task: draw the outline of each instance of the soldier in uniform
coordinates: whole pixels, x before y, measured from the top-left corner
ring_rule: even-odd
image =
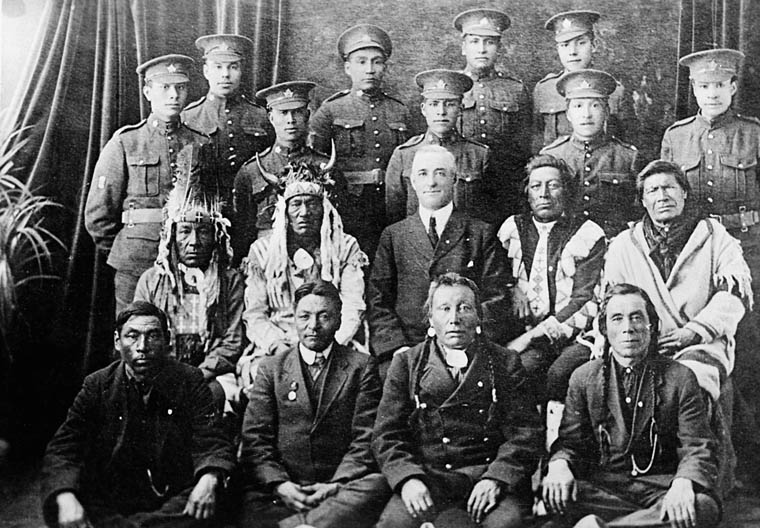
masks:
[[[264,108],[248,99],[240,91],[244,60],[251,55],[253,44],[247,37],[237,35],[218,34],[199,37],[194,44],[204,53],[203,73],[209,84],[209,91],[207,95],[189,104],[182,113],[182,121],[187,126],[214,137],[221,183],[224,193],[222,197],[231,207],[231,193],[235,175],[243,163],[272,144],[275,137]]]
[[[689,67],[693,93],[700,109],[696,115],[677,122],[667,129],[662,140],[661,158],[678,164],[685,173],[691,189],[689,197],[703,213],[721,222],[730,234],[741,242],[744,257],[754,278],[760,277],[760,185],[757,174],[757,166],[760,148],[760,120],[740,114],[731,108],[733,96],[737,90],[736,78],[743,53],[730,49],[717,49],[694,53],[681,58],[679,64]],[[757,484],[759,471],[756,453],[759,447],[757,422],[760,418],[760,398],[757,394],[758,358],[757,352],[758,334],[757,311],[748,310],[737,331],[735,375],[737,405],[735,418],[749,433],[740,436],[736,446],[747,477]],[[754,307],[758,306],[760,287],[753,287]]]
[[[85,209],[85,225],[99,250],[108,253],[108,264],[116,270],[114,281],[117,314],[132,301],[137,282],[143,272],[152,266],[157,256],[162,217],[162,209],[169,193],[176,184],[184,184],[199,166],[201,145],[208,142],[208,137],[183,125],[179,118],[187,97],[188,72],[194,60],[183,55],[165,55],[148,61],[137,68],[137,73],[144,75],[143,95],[151,102],[151,114],[138,124],[126,126],[118,130],[104,148],[95,167]]]
[[[271,231],[275,206],[277,202],[279,181],[270,181],[269,175],[281,175],[285,166],[305,163],[318,169],[327,165],[330,160],[327,156],[312,149],[306,145],[309,117],[309,94],[316,84],[306,81],[291,81],[274,85],[257,92],[256,97],[267,100],[268,118],[275,130],[275,143],[270,148],[248,160],[238,172],[234,183],[236,229],[240,235],[233,250],[241,255],[246,255],[251,243]]]
[[[462,55],[466,57],[465,73],[473,80],[473,88],[464,95],[460,129],[463,136],[491,146],[491,172],[500,179],[493,187],[498,193],[497,200],[501,207],[502,217],[497,217],[496,221],[501,222],[518,207],[522,169],[529,158],[531,121],[531,115],[529,95],[522,82],[506,73],[494,69],[501,46],[501,35],[511,24],[510,18],[503,12],[489,9],[473,9],[459,14],[454,21],[454,27],[462,33]]]
[[[592,68],[593,53],[595,49],[595,38],[593,26],[600,18],[600,13],[592,11],[568,11],[553,16],[545,24],[546,29],[554,32],[558,55],[564,71],[549,73],[536,84],[533,92],[535,133],[533,150],[537,151],[556,140],[560,136],[571,134],[572,128],[566,117],[565,99],[558,95],[556,85],[563,73]],[[610,114],[607,125],[607,131],[611,134],[626,138],[631,135],[628,124],[634,117],[632,102],[625,92],[624,86],[617,81],[615,89],[608,100]]]
[[[441,145],[455,155],[457,170],[454,198],[454,205],[460,212],[493,223],[503,216],[503,204],[498,204],[494,198],[498,185],[489,169],[490,150],[486,145],[463,137],[455,127],[462,112],[462,95],[472,88],[473,82],[469,76],[450,70],[438,69],[421,72],[415,78],[415,82],[422,90],[421,111],[427,122],[426,133],[413,137],[395,149],[386,172],[386,210],[388,222],[392,224],[416,213],[418,206],[417,196],[411,186],[412,163],[416,152],[425,145]]]
[[[636,219],[639,214],[636,204],[635,179],[638,169],[638,152],[636,148],[605,132],[605,124],[610,114],[608,99],[618,86],[615,79],[607,73],[597,70],[579,70],[564,74],[557,82],[557,92],[566,98],[567,118],[572,127],[572,134],[561,137],[548,146],[541,150],[541,154],[548,154],[565,161],[575,173],[579,190],[575,210],[594,221],[603,228],[607,237],[611,238],[626,228],[628,222]]]
[[[692,88],[700,110],[696,115],[677,122],[667,129],[662,140],[661,158],[678,164],[686,174],[691,190],[690,196],[703,213],[720,221],[730,234],[741,241],[745,257],[754,277],[760,276],[760,187],[757,177],[757,165],[760,148],[760,120],[739,114],[731,108],[732,99],[737,89],[736,78],[739,64],[743,57],[741,52],[729,49],[717,49],[694,53],[681,58],[679,63],[690,68]],[[759,299],[755,292],[755,305]]]
[[[407,139],[410,116],[407,107],[399,100],[382,91],[382,83],[392,49],[391,39],[383,29],[369,24],[360,24],[347,29],[338,39],[338,52],[344,63],[344,70],[351,79],[351,88],[339,92],[325,100],[310,121],[309,144],[319,151],[326,152],[331,149],[331,140],[335,142],[337,153],[336,167],[341,170],[348,183],[347,202],[344,217],[347,232],[356,237],[361,247],[369,256],[373,257],[382,228],[386,225],[384,195],[384,174],[393,150]]]

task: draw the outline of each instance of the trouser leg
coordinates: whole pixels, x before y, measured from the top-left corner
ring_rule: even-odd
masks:
[[[578,343],[574,343],[563,348],[560,355],[552,364],[548,370],[546,378],[546,399],[564,402],[569,384],[569,379],[575,369],[589,361],[590,357],[590,352],[589,348]]]
[[[134,298],[134,294],[140,275],[118,270],[116,270],[114,278],[115,312],[117,316],[126,306],[132,302]]]
[[[374,473],[352,481],[341,487],[337,494],[324,500],[321,504],[304,514],[294,515],[282,520],[279,524],[279,528],[294,528],[303,523],[319,528],[340,528],[344,527],[363,528],[369,528],[374,525],[391,496],[392,492],[383,476],[379,473]]]

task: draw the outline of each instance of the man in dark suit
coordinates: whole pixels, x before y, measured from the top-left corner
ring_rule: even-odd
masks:
[[[603,301],[599,318],[600,332],[608,339],[604,356],[578,368],[571,377],[559,438],[553,443],[547,476],[543,479],[543,501],[556,516],[545,526],[558,527],[568,526],[601,527],[614,520],[614,526],[675,526],[692,528],[717,526],[720,516],[720,503],[715,490],[717,471],[715,438],[711,432],[703,399],[696,377],[689,368],[658,354],[659,320],[655,307],[645,292],[636,286],[623,283],[609,288]]]
[[[339,291],[330,283],[321,280],[304,284],[295,291],[295,322],[299,340],[298,345],[276,355],[265,357],[259,366],[244,420],[241,462],[243,467],[246,487],[242,525],[261,527],[293,527],[305,524],[318,527],[360,527],[373,525],[390,495],[386,482],[379,473],[371,454],[370,440],[381,389],[373,358],[337,344],[333,338],[340,325],[341,300]]]
[[[115,322],[114,344],[122,359],[87,377],[66,418],[48,446],[43,464],[41,492],[45,522],[52,527],[81,528],[96,526],[194,527],[207,525],[217,512],[218,492],[235,463],[233,447],[223,434],[209,389],[200,370],[168,358],[169,333],[165,314],[151,303],[134,302],[118,315]]]
[[[445,147],[428,145],[417,150],[411,170],[411,185],[416,193],[419,206],[416,213],[390,226],[383,231],[372,268],[368,288],[370,336],[373,352],[380,362],[381,374],[386,370],[394,352],[411,347],[424,340],[428,325],[420,309],[425,300],[431,280],[443,273],[454,271],[472,279],[483,292],[483,324],[487,335],[496,342],[500,341],[506,328],[508,312],[507,290],[510,277],[507,267],[506,254],[495,237],[494,229],[483,221],[472,218],[454,208],[453,199],[457,168],[455,158]]]
[[[393,357],[378,411],[372,446],[383,472],[394,492],[378,523],[378,528],[415,528],[432,521],[437,526],[455,526],[459,528],[517,528],[523,526],[523,518],[532,501],[528,478],[537,465],[542,443],[542,427],[531,391],[526,390],[526,377],[517,354],[493,344],[480,331],[481,314],[478,289],[474,282],[456,273],[447,273],[437,278],[430,287],[424,306],[432,333],[423,343]]]

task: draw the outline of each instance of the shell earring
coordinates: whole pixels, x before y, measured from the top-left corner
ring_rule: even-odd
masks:
[[[481,335],[482,333],[482,329],[480,325],[479,325],[475,327],[475,332],[477,335]]]
[[[435,331],[433,327],[430,327],[427,329],[427,333],[428,337],[435,337]]]

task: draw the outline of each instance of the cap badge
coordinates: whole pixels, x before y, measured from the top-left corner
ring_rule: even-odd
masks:
[[[707,64],[705,68],[705,71],[717,71],[720,67],[719,63],[717,62],[713,59],[711,59]]]
[[[172,63],[167,66],[167,71],[170,73],[176,73],[178,68],[177,67],[176,65]]]
[[[443,79],[439,79],[435,86],[436,89],[442,90],[447,88],[447,84]]]
[[[562,21],[561,25],[562,29],[571,29],[573,26],[572,20],[568,18],[564,18]]]
[[[294,96],[294,92],[290,89],[286,89],[283,94],[285,98],[293,98]]]
[[[479,22],[479,25],[482,26],[488,26],[492,25],[490,21],[487,17],[483,17]]]
[[[229,45],[225,43],[223,43],[219,45],[218,48],[220,51],[230,51],[231,49]]]
[[[586,80],[584,79],[578,86],[578,88],[583,89],[589,89],[592,87],[590,83]]]

